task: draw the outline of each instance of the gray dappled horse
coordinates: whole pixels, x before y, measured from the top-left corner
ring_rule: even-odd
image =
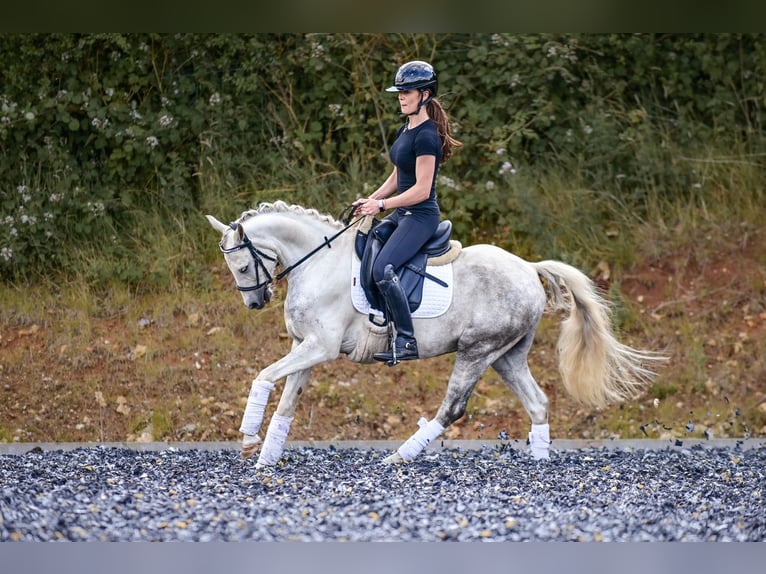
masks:
[[[469,397],[482,374],[491,366],[518,398],[531,419],[530,450],[534,458],[549,458],[548,400],[528,369],[527,356],[544,309],[569,309],[569,316],[561,323],[558,347],[560,373],[567,392],[582,403],[598,407],[636,397],[654,376],[650,364],[662,358],[650,352],[633,349],[617,341],[611,327],[608,304],[599,295],[590,279],[571,265],[556,261],[529,262],[493,245],[476,245],[462,248],[452,263],[453,298],[443,315],[413,321],[421,359],[456,352],[454,367],[441,405],[433,420],[421,419],[418,430],[384,461],[388,463],[411,461],[433,440],[464,414]],[[363,313],[356,310],[351,301],[351,263],[354,253],[354,233],[342,233],[344,224],[315,210],[278,201],[245,212],[229,226],[208,215],[211,226],[223,235],[219,245],[248,309],[261,309],[271,299],[273,280],[288,277],[283,316],[293,345],[288,354],[259,372],[252,384],[241,426],[243,459],[253,455],[261,447],[256,467],[276,464],[282,455],[298,397],[309,378],[312,367],[344,354],[354,361],[367,364],[388,345],[388,336]],[[261,446],[260,433],[268,398],[276,382],[286,377],[284,389]]]

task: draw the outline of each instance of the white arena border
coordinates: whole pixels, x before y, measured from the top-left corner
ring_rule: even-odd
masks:
[[[661,450],[665,449],[680,450],[696,447],[711,448],[725,448],[745,451],[753,449],[766,448],[766,438],[737,438],[717,439],[672,438],[668,439],[569,439],[551,440],[551,452],[587,449],[629,450]],[[105,448],[117,448],[135,451],[196,450],[208,451],[221,450],[239,451],[241,447],[240,442],[228,441],[180,441],[176,442],[46,442],[0,443],[0,455],[20,455],[37,452],[71,451],[76,449]],[[305,448],[345,450],[346,449],[368,449],[394,451],[402,444],[401,440],[319,440],[315,441],[288,441],[284,450]],[[437,451],[446,449],[467,450],[478,450],[484,448],[503,450],[508,449],[523,451],[529,448],[525,439],[512,439],[506,440],[494,439],[454,440],[435,440],[425,451]]]

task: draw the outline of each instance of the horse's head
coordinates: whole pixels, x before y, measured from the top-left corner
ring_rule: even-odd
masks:
[[[259,249],[253,244],[240,223],[236,222],[229,225],[223,224],[210,214],[206,216],[212,227],[223,234],[219,246],[228,266],[234,277],[237,288],[242,294],[243,300],[246,306],[251,309],[260,309],[271,300],[273,275],[274,269],[277,265],[277,257]]]

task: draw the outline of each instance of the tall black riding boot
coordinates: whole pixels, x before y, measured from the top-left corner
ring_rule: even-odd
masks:
[[[384,361],[391,367],[402,360],[411,360],[419,358],[416,340],[414,334],[412,319],[407,297],[392,266],[388,265],[384,272],[384,279],[376,283],[385,299],[389,315],[396,329],[396,336],[393,349],[373,355],[375,360]]]

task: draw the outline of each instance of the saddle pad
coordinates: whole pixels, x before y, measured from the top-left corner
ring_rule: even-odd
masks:
[[[412,314],[413,318],[435,318],[445,313],[451,304],[453,289],[452,263],[438,266],[427,266],[426,272],[446,282],[449,287],[444,287],[428,278],[424,280],[422,300],[418,309]],[[353,304],[356,310],[365,314],[372,314],[376,316],[383,316],[382,312],[371,307],[361,286],[360,275],[360,261],[358,257],[351,256],[351,296]]]

